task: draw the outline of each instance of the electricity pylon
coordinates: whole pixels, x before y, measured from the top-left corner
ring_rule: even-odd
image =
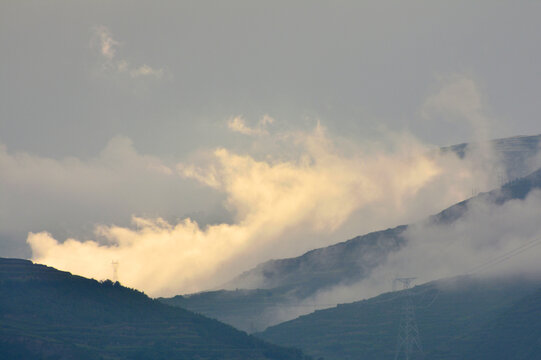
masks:
[[[119,262],[117,261],[112,261],[113,273],[113,277],[112,281],[115,282],[119,281],[118,280],[118,270]]]
[[[395,360],[402,359],[409,360],[414,358],[421,359],[424,357],[419,334],[410,287],[411,283],[415,278],[396,278],[393,283],[393,288],[396,283],[400,283],[404,291],[405,295],[401,318],[395,355]]]

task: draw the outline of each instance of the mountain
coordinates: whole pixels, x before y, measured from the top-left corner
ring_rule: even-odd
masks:
[[[160,298],[159,300],[170,305],[184,307],[191,310],[225,322],[245,331],[261,330],[270,325],[280,322],[281,318],[276,316],[276,310],[290,306],[296,306],[300,299],[305,299],[320,290],[340,283],[344,284],[353,283],[364,277],[369,275],[371,269],[384,261],[390,252],[398,250],[405,242],[402,233],[406,230],[407,226],[400,226],[395,228],[372,233],[324,248],[312,250],[299,257],[287,259],[268,261],[252,271],[264,274],[266,289],[245,289],[212,291],[169,298]],[[251,272],[244,275],[250,276]]]
[[[194,359],[306,359],[299,350],[279,347],[255,338],[222,323],[177,307],[172,307],[151,299],[140,292],[109,281],[101,282],[77,276],[25,260],[0,258],[0,359]]]
[[[478,354],[477,357],[484,356],[488,359],[494,360],[515,359],[519,360],[534,359],[541,359],[541,321],[541,288],[535,293],[525,297],[500,313],[496,319],[486,326],[478,333],[474,335],[474,339],[480,344],[473,349],[472,354]]]
[[[230,283],[235,286],[241,287],[255,278],[260,279],[260,287],[267,289],[289,286],[300,287],[309,292],[315,288],[319,289],[330,284],[336,284],[337,280],[346,282],[364,277],[374,265],[379,265],[389,252],[399,249],[404,242],[402,235],[407,228],[406,224],[394,228],[363,235],[342,243],[310,251],[298,257],[288,259],[270,260],[242,274]],[[488,200],[500,205],[510,199],[519,198],[523,199],[533,188],[541,187],[541,182],[539,171],[530,174],[539,167],[531,169],[532,159],[537,155],[541,144],[541,135],[535,136],[520,136],[502,139],[492,140],[492,147],[503,164],[504,168],[508,169],[505,178],[514,180],[509,181],[500,189],[487,193],[482,193],[475,197]],[[467,204],[473,199],[469,199],[447,209],[428,220],[437,222],[442,221],[450,222],[456,220],[467,208]],[[467,148],[476,144],[462,144],[444,148],[440,151],[452,151],[463,157]]]
[[[497,278],[484,278],[464,276],[429,283],[406,290],[383,294],[374,298],[318,311],[272,327],[256,335],[266,340],[279,344],[297,347],[315,357],[323,357],[327,360],[365,359],[369,360],[390,359],[395,355],[398,331],[404,303],[409,294],[414,304],[417,322],[425,358],[446,360],[455,359],[475,359],[479,360],[506,359],[537,359],[541,349],[541,326],[539,320],[541,313],[541,276]]]
[[[174,297],[160,300],[170,305],[183,307],[223,321],[243,330],[253,332],[288,319],[288,314],[283,315],[286,307],[295,307],[300,301],[313,295],[318,291],[330,288],[338,284],[346,285],[354,283],[368,276],[375,267],[384,263],[389,254],[398,250],[406,244],[405,232],[409,226],[403,225],[397,227],[364,235],[330,246],[310,251],[298,257],[293,258],[268,261],[241,275],[239,279],[257,276],[263,278],[263,289],[256,290],[216,291]],[[456,204],[424,220],[429,223],[450,223],[460,218],[467,210],[470,203],[478,200],[500,205],[512,199],[524,199],[532,190],[541,188],[541,168],[527,176],[511,181],[500,188],[486,193],[481,193],[474,197]],[[309,308],[305,310],[316,310]]]
[[[489,142],[491,148],[496,156],[496,159],[501,162],[503,168],[506,172],[501,175],[504,181],[508,181],[525,176],[536,168],[541,166],[541,163],[534,161],[536,160],[541,161],[538,157],[541,146],[541,135],[536,135],[532,136],[517,136],[493,140]],[[480,145],[473,143],[463,143],[461,144],[441,148],[441,152],[454,152],[461,158],[465,157],[468,149]]]

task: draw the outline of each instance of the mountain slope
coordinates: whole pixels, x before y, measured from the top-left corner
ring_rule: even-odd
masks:
[[[300,351],[278,347],[252,337],[229,326],[182,309],[171,307],[149,298],[142,293],[108,281],[102,283],[24,260],[0,258],[0,359],[32,358],[55,359],[297,359],[304,359]]]
[[[536,160],[541,160],[541,159],[535,159],[541,147],[541,135],[536,135],[532,136],[519,136],[497,139],[490,141],[490,145],[494,153],[505,169],[505,173],[500,175],[507,180],[511,180],[525,176],[535,168],[541,166],[541,162],[536,164]],[[445,152],[449,151],[457,154],[461,159],[465,156],[466,152],[469,148],[478,146],[478,144],[463,143],[461,144],[441,148],[441,151]]]
[[[230,324],[240,329],[251,332],[261,330],[284,320],[279,313],[285,308],[297,306],[298,302],[313,295],[319,290],[338,284],[353,283],[370,274],[371,269],[384,262],[390,252],[398,250],[405,242],[402,233],[407,229],[406,225],[372,233],[324,248],[313,250],[299,257],[287,259],[269,261],[253,269],[265,275],[267,288],[263,289],[245,289],[212,291],[169,298],[160,298],[159,300],[169,305],[183,307]]]
[[[294,258],[275,260],[268,261],[240,275],[233,283],[243,284],[245,278],[262,278],[262,288],[270,288],[293,285],[303,287],[307,290],[319,289],[340,282],[355,281],[365,276],[376,265],[380,265],[388,253],[399,249],[405,240],[402,235],[407,228],[406,224],[394,228],[375,232],[327,247],[313,250]],[[524,199],[532,189],[541,188],[541,169],[530,174],[507,183],[500,188],[486,193],[482,193],[470,199],[463,201],[448,208],[433,216],[427,220],[436,223],[449,223],[457,220],[467,209],[470,202],[480,200],[500,205],[512,199]]]
[[[221,291],[207,292],[159,300],[171,305],[180,306],[213,317],[247,331],[262,330],[266,327],[288,319],[280,317],[285,307],[293,306],[301,300],[309,297],[317,292],[338,284],[345,285],[356,282],[368,276],[375,267],[384,263],[388,255],[402,248],[406,243],[405,232],[409,226],[403,225],[394,228],[367,234],[327,247],[313,250],[294,258],[268,261],[241,275],[238,281],[242,283],[242,278],[257,277],[263,278],[264,290]],[[428,218],[425,222],[434,224],[451,223],[462,217],[471,202],[480,201],[500,205],[512,199],[524,199],[533,189],[541,189],[541,169],[529,175],[513,181],[496,190],[479,194],[475,197],[456,204]]]
[[[541,321],[541,289],[532,294],[518,301],[511,307],[505,311],[494,321],[487,326],[482,334],[484,340],[476,350],[477,354],[489,354],[490,358],[494,360],[502,359],[515,359],[520,360],[541,358]]]
[[[533,329],[539,329],[539,317],[528,319],[528,316],[538,316],[541,305],[534,300],[540,300],[538,291],[535,299],[527,297],[541,287],[541,278],[516,278],[485,279],[469,277],[460,277],[452,279],[442,280],[415,287],[410,290],[413,298],[420,335],[426,358],[437,359],[494,359],[493,354],[503,340],[509,347],[504,354],[496,358],[507,359],[534,359],[535,357],[514,357],[521,343],[517,338],[521,337],[523,346],[534,347],[540,336],[538,332],[530,335],[530,339],[522,338],[522,334]],[[405,300],[405,291],[384,294],[370,299],[315,312],[269,328],[256,336],[279,344],[298,347],[314,357],[323,356],[326,360],[341,359],[389,359],[394,357],[402,305]],[[512,305],[524,297],[535,311],[520,303]],[[508,323],[515,324],[513,328],[507,327]]]

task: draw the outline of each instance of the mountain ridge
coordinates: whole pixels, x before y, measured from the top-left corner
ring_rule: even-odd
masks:
[[[142,292],[124,287],[109,280],[101,282],[72,274],[26,260],[0,258],[0,359],[31,358],[56,359],[244,359],[306,359],[299,350],[280,347],[255,338],[228,325],[181,308],[171,307],[148,297]]]
[[[508,329],[511,323],[517,334],[529,334],[532,328],[539,329],[538,321],[527,318],[528,314],[533,315],[520,303],[526,301],[536,315],[541,314],[541,292],[541,274],[534,275],[485,278],[474,276],[462,276],[434,281],[416,286],[410,289],[386,293],[372,298],[317,311],[271,327],[254,335],[279,344],[299,347],[314,357],[323,357],[328,360],[357,359],[375,360],[392,358],[394,354],[402,309],[406,296],[413,298],[420,337],[426,358],[445,360],[473,358],[482,360],[497,359],[533,359],[537,357],[514,357],[509,354],[520,347],[516,342],[516,336],[506,336],[514,331]],[[537,343],[541,338],[538,332],[520,342],[530,353],[541,349]],[[495,357],[494,345],[507,340],[508,350]],[[519,311],[523,315],[520,319],[508,314]]]
[[[281,307],[294,306],[294,304],[313,295],[317,292],[338,284],[345,285],[354,283],[369,275],[371,270],[384,262],[388,255],[401,248],[407,243],[403,233],[412,225],[402,225],[395,227],[363,235],[326,247],[312,250],[298,257],[268,261],[254,268],[272,282],[267,282],[268,287],[261,289],[267,291],[266,301],[258,305],[255,291],[247,292],[222,290],[174,297],[160,300],[170,305],[179,306],[214,317],[246,331],[262,330],[267,326],[276,324],[277,319],[272,319],[272,313]],[[524,177],[513,180],[494,190],[476,195],[428,217],[423,221],[435,224],[448,224],[456,220],[466,212],[470,203],[479,200],[501,205],[512,199],[524,199],[532,190],[541,188],[541,168]],[[253,304],[244,308],[244,312],[238,312],[237,304]],[[240,276],[251,276],[250,271]]]

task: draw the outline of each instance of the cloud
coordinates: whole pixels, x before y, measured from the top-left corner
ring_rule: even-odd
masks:
[[[517,199],[498,205],[483,198],[476,198],[468,204],[468,209],[458,221],[444,224],[427,221],[419,222],[409,227],[404,234],[407,240],[406,246],[388,256],[387,260],[371,271],[368,277],[354,284],[340,284],[320,291],[313,296],[302,299],[290,298],[291,304],[267,309],[260,319],[264,327],[287,321],[323,308],[328,308],[336,304],[353,302],[373,297],[392,290],[393,280],[398,277],[415,277],[413,285],[421,284],[435,280],[468,274],[480,277],[509,276],[539,276],[541,272],[539,261],[541,254],[541,227],[538,222],[541,211],[541,190],[534,190],[523,200]],[[370,254],[360,254],[360,257]]]
[[[471,126],[475,134],[474,139],[479,142],[487,142],[490,138],[490,119],[484,114],[483,97],[475,81],[469,77],[463,74],[455,74],[447,76],[440,77],[440,90],[426,98],[421,110],[422,116],[426,119],[430,119],[434,117],[439,116],[448,121],[458,123],[466,121]]]
[[[455,222],[446,224],[424,221],[409,227],[404,234],[407,240],[407,245],[398,251],[390,254],[387,260],[372,271],[369,277],[353,285],[340,285],[323,291],[304,302],[315,304],[344,303],[371,297],[390,290],[393,279],[397,277],[416,277],[415,284],[420,284],[439,279],[474,273],[478,276],[500,276],[522,274],[540,274],[539,259],[541,252],[541,245],[530,245],[541,240],[541,227],[538,222],[541,211],[541,190],[534,190],[523,200],[517,199],[498,205],[484,198],[477,198],[470,202],[466,213]],[[290,309],[283,319],[289,319],[301,314],[298,309]],[[510,257],[502,257],[503,254],[517,255]],[[513,251],[520,248],[527,251]]]
[[[100,53],[104,61],[102,65],[103,69],[109,71],[114,71],[118,73],[127,73],[131,78],[146,77],[162,78],[164,71],[162,68],[157,69],[145,64],[139,66],[135,66],[125,59],[118,59],[116,55],[118,46],[121,44],[113,38],[109,29],[102,25],[94,28],[94,35],[97,40]]]
[[[141,76],[153,76],[157,78],[161,78],[163,75],[163,69],[154,69],[149,66],[145,64],[137,68],[130,70],[130,76],[135,78]]]
[[[86,241],[73,239],[60,242],[48,233],[35,231],[27,238],[33,252],[33,260],[89,277],[103,278],[112,276],[111,260],[119,261],[119,278],[124,284],[145,290],[152,295],[169,295],[212,288],[228,280],[233,276],[285,250],[313,248],[313,236],[319,236],[334,233],[356,212],[366,215],[357,225],[357,231],[414,216],[420,216],[463,199],[469,195],[476,172],[467,163],[452,153],[432,152],[409,135],[391,135],[388,144],[367,144],[363,147],[349,144],[341,139],[331,139],[324,128],[319,125],[312,131],[277,135],[276,140],[296,149],[279,156],[261,159],[220,148],[196,163],[178,163],[175,169],[181,177],[194,180],[225,195],[225,206],[234,215],[231,222],[213,224],[203,227],[189,217],[173,222],[157,217],[133,216],[132,226],[97,226],[93,240]],[[163,169],[161,162],[153,162],[153,169]]]
[[[113,60],[115,56],[116,50],[115,48],[119,43],[113,39],[110,32],[106,27],[102,26],[98,26],[95,30],[96,34],[99,38],[100,46],[100,50],[102,55],[109,60]]]
[[[128,225],[132,214],[143,216],[162,216],[168,219],[175,219],[190,214],[202,224],[230,219],[221,205],[222,196],[206,189],[193,182],[179,180],[174,167],[175,162],[149,155],[141,154],[134,148],[131,140],[125,137],[114,137],[100,153],[88,158],[69,157],[58,159],[22,152],[10,152],[7,147],[0,145],[0,197],[2,201],[0,208],[0,253],[8,247],[13,249],[10,256],[26,256],[28,250],[24,240],[28,232],[46,230],[58,237],[76,236],[85,238],[92,235],[95,223],[110,223]]]
[[[492,121],[490,117],[486,115],[486,110],[483,103],[483,95],[476,83],[473,79],[463,74],[452,74],[452,75],[440,77],[440,88],[433,94],[427,97],[421,109],[421,113],[424,118],[428,120],[432,120],[438,117],[458,125],[462,123],[466,123],[470,127],[473,134],[473,142],[469,144],[469,156],[476,167],[481,168],[483,173],[490,177],[494,177],[501,176],[505,171],[502,166],[502,162],[495,151],[490,141],[491,137],[490,132]]]
[[[267,135],[268,133],[265,127],[270,124],[274,123],[274,119],[268,115],[266,113],[260,120],[257,127],[253,128],[246,125],[245,119],[241,116],[235,116],[230,118],[227,123],[228,127],[231,131],[240,133],[246,135],[252,136],[256,136]]]
[[[262,116],[259,123],[260,123],[261,126],[266,126],[268,124],[273,124],[275,121],[275,119],[270,116],[271,115],[266,114]]]

